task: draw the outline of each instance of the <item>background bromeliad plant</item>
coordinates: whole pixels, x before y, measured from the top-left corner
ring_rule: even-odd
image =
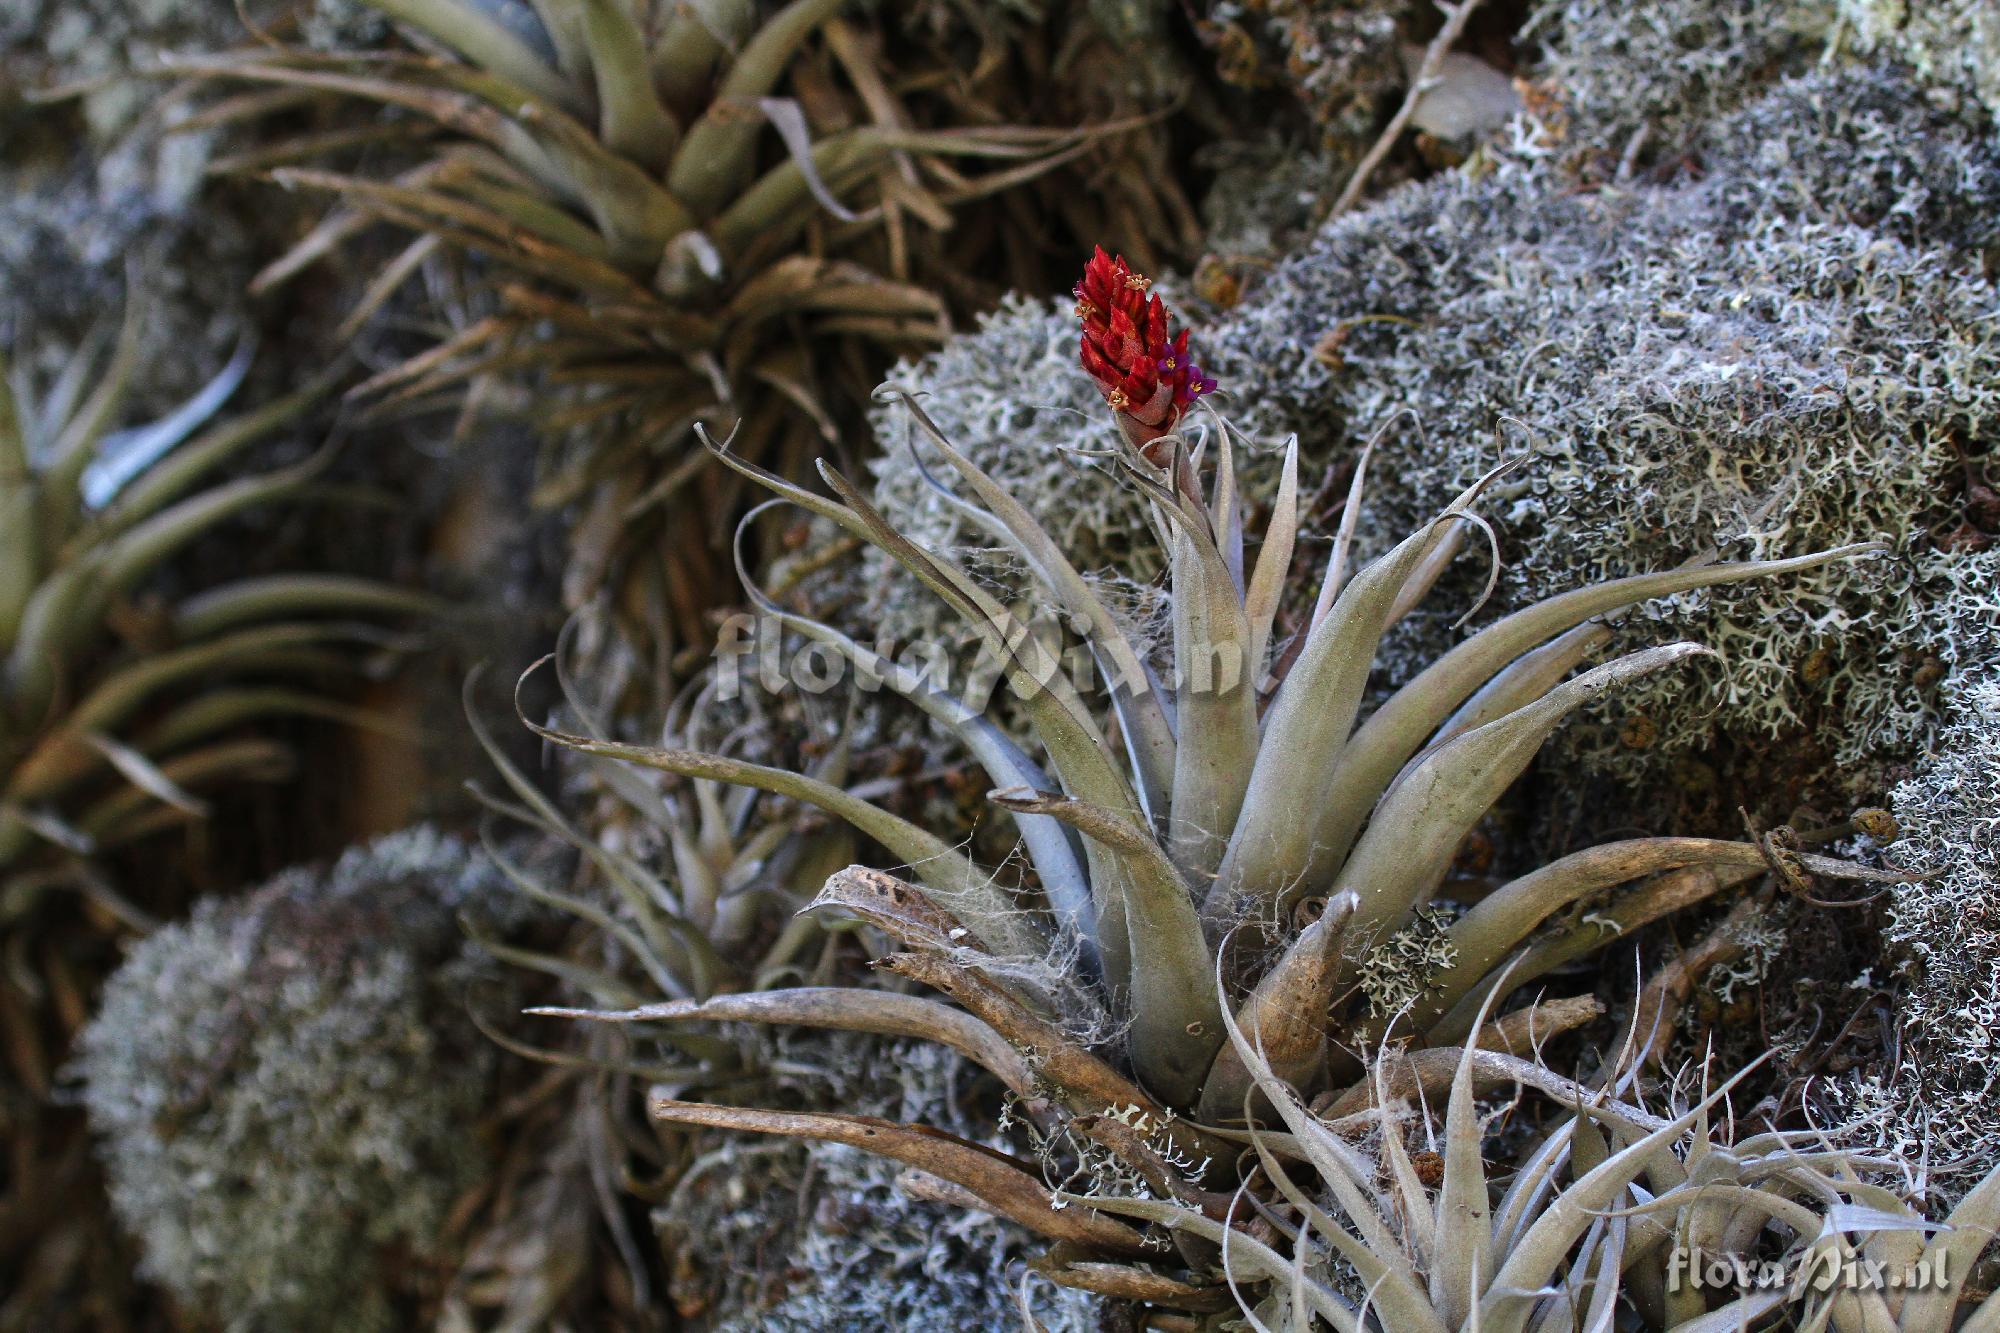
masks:
[[[299,499],[328,462],[327,450],[292,466],[242,475],[246,454],[292,424],[334,387],[337,371],[239,417],[214,420],[249,368],[248,345],[194,397],[164,419],[119,430],[137,351],[132,320],[107,358],[102,342],[68,354],[54,382],[42,386],[0,364],[0,957],[7,959],[0,994],[8,1071],[0,1112],[9,1140],[9,1167],[0,1177],[0,1256],[26,1309],[53,1293],[86,1288],[123,1301],[122,1250],[89,1206],[66,1215],[90,1169],[89,1146],[76,1116],[57,1104],[57,1069],[84,1021],[98,974],[116,961],[112,939],[149,929],[182,885],[156,860],[137,873],[130,853],[148,837],[203,820],[229,788],[283,779],[295,769],[291,748],[271,734],[286,717],[360,718],[337,694],[363,667],[362,653],[389,643],[383,619],[435,611],[435,600],[411,590],[325,572],[253,576],[192,588],[182,555],[248,511]]]
[[[1142,276],[1100,251],[1078,292],[1085,362],[1122,427],[1110,471],[1147,496],[1171,577],[1171,646],[1142,643],[1016,500],[948,442],[910,398],[901,396],[927,447],[965,491],[930,478],[970,525],[1012,549],[1070,624],[1108,682],[1109,712],[1101,716],[1048,650],[949,556],[901,537],[842,473],[822,463],[830,500],[720,449],[724,463],[891,558],[964,617],[1002,672],[1039,754],[928,676],[770,598],[744,573],[759,609],[909,700],[962,741],[994,784],[993,801],[1013,816],[1033,875],[1018,886],[972,863],[951,831],[923,828],[826,779],[685,748],[636,746],[537,726],[537,734],[581,752],[770,793],[843,818],[913,870],[923,887],[858,867],[833,876],[815,904],[861,917],[903,948],[878,966],[939,991],[956,1004],[875,990],[780,991],[639,1009],[626,1016],[652,1022],[726,1018],[927,1034],[985,1065],[1029,1103],[1049,1161],[1068,1160],[1093,1193],[1140,1180],[1157,1200],[1214,1203],[1245,1183],[1227,1126],[1258,1122],[1257,1068],[1275,1071],[1262,1102],[1327,1094],[1336,1110],[1364,1109],[1372,1089],[1362,1055],[1390,1041],[1414,1045],[1412,1077],[1435,1093],[1469,1068],[1467,1049],[1510,1050],[1596,1015],[1596,1006],[1544,1002],[1485,1025],[1483,1013],[1552,969],[1731,886],[1769,873],[1797,892],[1815,876],[1881,878],[1876,872],[1803,852],[1789,829],[1751,842],[1653,837],[1587,848],[1498,887],[1455,920],[1438,907],[1456,849],[1568,713],[1636,677],[1705,651],[1688,643],[1643,650],[1567,678],[1607,635],[1601,620],[1651,597],[1807,569],[1875,549],[1861,545],[1783,561],[1704,562],[1579,589],[1518,612],[1469,637],[1360,720],[1368,675],[1381,635],[1426,593],[1457,549],[1452,531],[1486,527],[1473,509],[1489,475],[1389,552],[1350,574],[1351,528],[1338,536],[1310,618],[1287,645],[1274,632],[1298,537],[1296,447],[1260,550],[1249,560],[1226,423],[1211,418],[1212,448],[1194,443],[1184,413],[1206,384]],[[908,1160],[1046,1235],[1100,1256],[1147,1253],[1137,1233],[1091,1209],[1054,1212],[1044,1183],[968,1144],[948,1148],[918,1127],[654,1101],[658,1119],[837,1139]],[[1508,1074],[1547,1085],[1546,1072],[1515,1058]],[[1259,1055],[1224,1037],[1247,1031]]]
[[[474,731],[505,788],[504,794],[475,790],[485,807],[578,852],[577,882],[560,890],[538,881],[489,840],[487,851],[520,892],[585,924],[594,946],[588,957],[559,959],[527,954],[490,940],[494,952],[563,979],[605,1005],[630,1004],[659,991],[682,999],[767,987],[780,978],[823,974],[828,966],[813,950],[825,940],[817,924],[790,916],[855,850],[852,831],[806,810],[760,810],[755,791],[708,781],[681,783],[670,777],[587,757],[582,775],[594,798],[586,815],[573,819],[509,757],[477,715],[468,681],[467,712]],[[688,744],[743,745],[762,755],[794,751],[782,720],[750,714],[717,736],[714,681],[697,680],[678,699],[657,733]],[[838,744],[805,764],[811,780],[830,785],[845,782],[851,758]],[[599,715],[564,674],[564,701],[577,715],[595,720]]]
[[[574,850],[574,858],[525,862],[514,845],[485,841],[498,881],[573,927],[533,945],[475,930],[484,949],[502,960],[550,976],[594,1005],[623,1009],[664,993],[688,1001],[842,976],[856,951],[816,919],[795,915],[829,875],[855,856],[853,831],[808,809],[772,809],[757,802],[758,793],[566,753],[554,794],[523,770],[481,720],[474,674],[466,686],[467,717],[500,782],[472,784],[475,797],[498,818],[493,831],[533,830],[540,845]],[[760,1289],[729,1242],[696,1229],[669,1203],[704,1175],[720,1190],[724,1184],[692,1135],[658,1133],[643,1117],[643,1092],[660,1079],[721,1099],[769,1099],[784,1080],[775,1043],[727,1040],[688,1028],[653,1061],[618,1032],[602,1027],[578,1032],[556,1052],[537,1048],[533,1034],[489,1033],[510,1050],[546,1062],[577,1080],[556,1140],[585,1165],[595,1213],[640,1308],[665,1293],[683,1315]],[[717,699],[713,680],[697,679],[683,688],[652,727],[627,715],[616,724],[623,733],[673,737],[676,743],[795,757],[820,782],[845,783],[852,762],[843,743],[807,757],[797,719],[753,696],[736,706]],[[603,700],[634,695],[619,681],[582,680],[563,669],[557,674],[565,707],[595,728],[609,716]],[[640,1238],[633,1205],[649,1205],[652,1234]]]
[[[537,497],[548,505],[586,504],[567,590],[573,607],[613,581],[629,626],[674,625],[681,648],[707,642],[699,617],[718,585],[700,540],[662,541],[663,529],[726,536],[736,482],[690,446],[697,421],[735,429],[739,451],[788,473],[859,418],[878,375],[894,356],[931,347],[948,331],[950,311],[992,300],[994,277],[1032,287],[1040,257],[1022,243],[1047,225],[995,226],[993,198],[1067,164],[1098,175],[1092,191],[1064,190],[1064,211],[1098,195],[1120,201],[1114,224],[1151,249],[1184,249],[1194,237],[1193,213],[1157,157],[1151,120],[1100,61],[1077,102],[1089,128],[1034,129],[1049,108],[1025,103],[1019,62],[1039,41],[1012,41],[1011,20],[951,9],[864,21],[843,16],[843,0],[540,4],[512,26],[466,0],[370,0],[442,57],[274,49],[173,63],[173,71],[271,88],[217,106],[210,124],[339,99],[378,103],[398,114],[373,128],[313,126],[225,165],[334,195],[335,212],[257,280],[260,291],[287,280],[378,220],[416,234],[371,285],[351,328],[444,246],[492,261],[494,302],[445,339],[360,387],[384,406],[434,404],[464,382],[520,378],[532,386],[550,443]],[[363,145],[353,170],[318,165]]]
[[[246,509],[297,497],[331,457],[324,451],[292,467],[231,480],[219,478],[249,449],[289,424],[334,386],[332,374],[246,415],[207,426],[248,370],[248,347],[194,398],[164,420],[116,430],[135,350],[128,332],[105,364],[100,347],[75,352],[57,381],[39,393],[20,376],[0,380],[0,762],[0,874],[5,876],[3,920],[21,916],[52,883],[103,887],[86,869],[93,854],[205,813],[199,790],[248,779],[269,780],[287,767],[282,746],[244,734],[244,724],[279,715],[354,716],[324,692],[324,681],[357,665],[345,649],[381,639],[381,630],[348,618],[432,612],[434,598],[370,581],[326,574],[255,576],[163,601],[157,582],[175,554]]]

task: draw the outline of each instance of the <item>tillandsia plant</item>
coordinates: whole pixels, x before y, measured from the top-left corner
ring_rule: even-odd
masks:
[[[786,978],[821,974],[824,934],[815,922],[792,915],[855,850],[851,831],[808,810],[772,811],[757,808],[757,791],[705,780],[686,783],[619,763],[587,760],[593,804],[584,821],[572,819],[506,755],[472,706],[477,673],[467,686],[467,718],[509,794],[474,791],[489,809],[579,853],[578,885],[560,889],[537,880],[489,839],[486,850],[516,890],[595,929],[597,946],[590,958],[560,958],[531,954],[497,940],[485,942],[498,955],[560,977],[602,1005],[634,1004],[650,993],[686,999],[768,987]],[[684,688],[658,732],[675,743],[698,745],[711,739],[700,727],[715,707],[713,679],[697,679]],[[777,720],[753,715],[738,720],[716,744],[730,747],[753,735],[752,747],[766,756],[782,748]],[[850,759],[838,743],[805,765],[811,780],[830,785],[845,783]],[[572,713],[594,724],[599,715],[562,672],[563,698]]]
[[[684,1003],[826,979],[853,955],[852,944],[797,910],[856,851],[852,830],[807,808],[772,810],[759,805],[757,792],[589,757],[567,765],[556,796],[530,778],[496,741],[474,705],[476,672],[466,689],[466,714],[500,781],[500,791],[472,790],[503,826],[532,828],[544,845],[574,850],[572,865],[547,856],[532,864],[489,836],[485,845],[499,883],[576,924],[564,939],[533,942],[492,938],[468,921],[485,950],[512,965],[552,976],[591,1004],[619,1010],[664,994]],[[663,1208],[720,1163],[697,1155],[690,1135],[661,1135],[645,1122],[641,1090],[666,1080],[702,1098],[767,1101],[783,1081],[784,1054],[771,1040],[728,1040],[694,1029],[677,1030],[662,1057],[650,1060],[622,1033],[599,1026],[555,1052],[537,1048],[528,1035],[491,1034],[511,1051],[557,1066],[588,1069],[564,1118],[566,1140],[602,1186],[590,1195],[642,1308],[658,1276],[645,1254],[666,1259],[668,1295],[685,1317],[705,1307],[732,1279],[732,1243],[687,1227],[688,1218]],[[814,780],[844,784],[851,763],[842,742],[806,759],[789,718],[765,712],[759,696],[743,696],[744,710],[717,701],[715,681],[699,678],[685,685],[653,732],[674,744],[747,750],[764,757],[796,754]],[[604,713],[567,669],[569,643],[554,657],[567,711],[595,729]],[[654,1206],[655,1235],[644,1242],[632,1234],[631,1199]],[[624,698],[629,692],[614,681],[603,693]],[[621,725],[640,733],[648,729],[628,716]]]
[[[1260,1329],[1444,1333],[1451,1328],[1564,1333],[1625,1327],[1704,1333],[1779,1327],[1882,1333],[2000,1328],[2000,1303],[1971,1277],[2000,1227],[2000,1166],[1938,1223],[1913,1204],[1925,1182],[1898,1179],[1906,1164],[1839,1147],[1819,1129],[1737,1134],[1727,1097],[1737,1080],[1693,1098],[1669,1090],[1665,1115],[1631,1102],[1641,1043],[1631,1039],[1599,1089],[1558,1078],[1541,1063],[1470,1046],[1425,1072],[1409,1057],[1385,1056],[1370,1067],[1372,1107],[1314,1114],[1232,1019],[1230,1043],[1283,1127],[1244,1135],[1254,1160],[1233,1198],[1068,1196],[1064,1201],[1168,1230],[1181,1248],[1211,1257],[1220,1281],[1172,1289],[1147,1270],[1097,1261],[1059,1245],[1036,1269],[1052,1280],[1198,1312],[1239,1309]],[[1542,1124],[1499,1191],[1484,1157],[1489,1125],[1480,1097],[1512,1085],[1533,1089],[1567,1112]],[[1493,1026],[1495,1044],[1522,1040],[1504,1021]]]
[[[1014,818],[1033,876],[1018,886],[972,863],[950,832],[926,829],[825,780],[688,749],[628,745],[537,726],[539,735],[583,752],[773,793],[843,818],[913,870],[922,887],[859,866],[832,877],[817,901],[877,925],[904,948],[880,965],[957,1003],[870,991],[782,992],[643,1011],[652,1020],[732,1017],[925,1032],[966,1052],[1051,1111],[1099,1179],[1135,1177],[1164,1199],[1241,1184],[1214,1129],[1257,1120],[1251,1067],[1224,1033],[1242,1028],[1298,1096],[1367,1097],[1361,1052],[1391,1040],[1444,1052],[1497,1040],[1478,1015],[1531,981],[1674,910],[1760,875],[1881,878],[1881,873],[1804,852],[1793,840],[1635,839],[1579,851],[1496,888],[1455,921],[1437,907],[1458,847],[1569,712],[1635,678],[1706,651],[1685,643],[1644,650],[1567,677],[1610,633],[1601,620],[1651,597],[1813,568],[1876,549],[1865,544],[1783,561],[1715,562],[1608,581],[1523,609],[1473,634],[1359,720],[1381,636],[1425,595],[1457,548],[1453,530],[1486,528],[1473,507],[1498,468],[1395,547],[1350,575],[1351,526],[1337,537],[1309,619],[1280,644],[1277,619],[1299,532],[1296,444],[1255,561],[1248,560],[1228,425],[1213,415],[1214,450],[1192,445],[1177,386],[1199,384],[1162,306],[1118,322],[1114,303],[1145,284],[1118,260],[1097,259],[1084,289],[1085,363],[1122,419],[1110,470],[1148,498],[1171,580],[1172,641],[1158,652],[1135,636],[1018,502],[945,439],[909,395],[898,394],[932,454],[957,476],[965,495],[927,473],[972,528],[1004,544],[1033,574],[1109,687],[1102,712],[1049,649],[950,556],[904,539],[840,471],[821,464],[831,500],[720,449],[723,462],[886,554],[964,617],[1005,679],[1041,753],[1031,755],[991,718],[926,674],[771,600],[744,571],[746,590],[764,613],[901,695],[959,737],[995,785],[991,800]],[[969,1146],[923,1160],[1011,1217],[1087,1249],[1130,1254],[1137,1233],[1087,1210],[1050,1219],[1048,1190]],[[837,1137],[897,1155],[934,1143],[912,1127],[758,1120],[759,1113],[660,1102],[660,1118]],[[1509,1045],[1569,1014],[1542,1006],[1510,1015]],[[1214,458],[1211,486],[1198,484],[1203,452]],[[1348,522],[1360,504],[1363,469],[1357,469]]]
[[[385,133],[412,151],[396,175],[313,167],[357,140],[354,132],[311,132],[267,146],[240,163],[288,186],[327,190],[336,212],[257,280],[262,289],[289,278],[376,220],[416,233],[368,291],[364,308],[383,301],[441,245],[482,255],[497,267],[497,310],[359,388],[386,406],[429,402],[469,380],[516,374],[535,382],[552,446],[537,493],[549,505],[590,502],[568,591],[576,604],[636,559],[659,564],[662,514],[725,536],[733,481],[706,468],[692,426],[736,423],[738,449],[789,472],[862,406],[888,359],[933,345],[948,329],[946,290],[976,268],[937,243],[963,206],[1023,183],[1142,121],[1053,130],[1011,125],[948,64],[922,71],[893,68],[877,35],[841,16],[844,0],[538,3],[512,27],[470,0],[370,0],[374,7],[452,53],[450,58],[272,49],[171,64],[179,73],[382,104],[408,115],[360,137],[378,162]],[[652,569],[626,609],[637,620],[671,617],[688,642],[706,638],[695,613],[708,605],[700,542],[679,542],[678,561]],[[216,119],[268,112],[272,98],[242,97],[216,108]],[[965,176],[953,162],[1000,161],[999,170]],[[688,489],[709,491],[700,504],[674,510],[671,502]]]
[[[244,415],[209,425],[249,369],[249,345],[177,412],[148,425],[117,430],[136,353],[136,322],[130,321],[107,363],[101,345],[77,351],[44,393],[0,367],[0,921],[16,920],[53,884],[79,884],[106,902],[120,901],[89,866],[99,852],[206,813],[201,790],[243,780],[273,780],[289,767],[285,749],[247,726],[279,715],[355,716],[324,689],[329,678],[356,668],[351,648],[381,639],[380,617],[434,611],[434,599],[367,580],[317,573],[244,578],[165,601],[154,585],[175,554],[238,513],[297,496],[325,466],[328,453],[264,474],[218,479],[246,450],[293,421],[335,386],[334,373]]]

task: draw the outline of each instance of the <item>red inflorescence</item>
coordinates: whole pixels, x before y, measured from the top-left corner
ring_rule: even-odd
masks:
[[[1100,245],[1089,262],[1082,281],[1075,287],[1076,312],[1083,326],[1080,350],[1081,365],[1097,384],[1131,443],[1142,448],[1175,428],[1186,407],[1215,388],[1215,382],[1187,357],[1187,330],[1169,337],[1169,312],[1159,297],[1148,295],[1149,279],[1132,271],[1122,257],[1109,256]]]

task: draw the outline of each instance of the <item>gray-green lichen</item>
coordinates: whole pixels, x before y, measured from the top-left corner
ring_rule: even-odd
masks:
[[[144,938],[106,987],[99,1013],[80,1038],[76,1067],[118,1215],[141,1243],[143,1272],[189,1305],[242,1330],[385,1329],[398,1326],[396,1295],[440,1253],[446,1214],[483,1167],[478,1128],[495,1068],[495,1052],[467,1016],[467,990],[474,982],[503,975],[461,937],[458,913],[500,921],[518,909],[489,861],[457,841],[420,826],[350,851],[329,868],[290,870],[245,899],[203,901],[190,919]]]
[[[1020,1326],[1016,1297],[1023,1259],[1037,1248],[1020,1228],[980,1211],[913,1198],[900,1181],[908,1172],[898,1163],[845,1146],[726,1137],[709,1145],[656,1220],[676,1260],[681,1308],[712,1308],[718,1333],[860,1333]],[[752,1033],[766,1051],[779,1101],[805,1109],[830,1109],[937,1126],[1006,1149],[975,1110],[993,1090],[972,1087],[978,1072],[955,1054],[932,1045],[826,1032]],[[1034,1313],[1052,1333],[1081,1333],[1097,1326],[1091,1299],[1036,1279],[1031,1286]]]
[[[1457,949],[1449,933],[1454,918],[1450,912],[1426,906],[1417,910],[1412,921],[1369,952],[1360,963],[1358,981],[1369,1001],[1370,1017],[1397,1015],[1425,997],[1428,978],[1451,967],[1457,959]]]
[[[1982,613],[2000,565],[1965,523],[1966,474],[1989,456],[2000,421],[2000,301],[1984,269],[2000,204],[2000,154],[1987,127],[1931,106],[1893,69],[1852,67],[1791,79],[1699,132],[1688,167],[1582,190],[1530,123],[1478,173],[1456,173],[1400,192],[1330,226],[1229,313],[1195,328],[1197,355],[1224,383],[1223,408],[1262,446],[1242,465],[1253,500],[1272,483],[1276,438],[1297,431],[1309,488],[1383,426],[1361,526],[1369,550],[1380,550],[1507,452],[1531,459],[1490,506],[1506,559],[1488,617],[1595,579],[1672,566],[1710,547],[1728,556],[1779,556],[1879,538],[1892,552],[1808,577],[1668,600],[1627,619],[1626,639],[1694,638],[1723,652],[1719,668],[1650,683],[1627,697],[1658,738],[1643,751],[1614,743],[1617,727],[1573,729],[1568,756],[1636,776],[1729,734],[1765,746],[1811,731],[1825,777],[1866,788],[1856,764],[1913,747],[1933,722],[1937,683],[2000,644]],[[1074,331],[1062,307],[1020,303],[900,377],[932,392],[927,407],[951,435],[1082,550],[1085,569],[1130,568],[1126,553],[1150,547],[1136,499],[1098,478],[1076,479],[1107,438],[1093,390],[1069,367]],[[1468,557],[1387,645],[1384,681],[1402,680],[1455,639],[1450,627],[1486,574]],[[924,537],[964,550],[968,541],[892,447],[878,481],[884,509]],[[889,621],[927,614],[891,580],[874,581]],[[901,438],[892,413],[880,422],[885,442]]]
[[[1656,161],[1679,152],[1707,126],[1783,78],[1851,57],[1893,60],[1909,67],[1918,94],[1948,109],[2000,111],[2000,12],[1984,0],[1667,0],[1658,4],[1628,5],[1611,0],[1547,0],[1532,14],[1521,35],[1543,44],[1548,57],[1538,73],[1548,93],[1560,100],[1577,133],[1568,147],[1576,153],[1632,162]]]
[[[1333,4],[1301,0],[1258,0],[1257,4],[1221,0],[1206,5],[1200,30],[1217,54],[1218,72],[1225,81],[1243,87],[1282,86],[1294,96],[1311,121],[1316,147],[1333,166],[1348,167],[1359,159],[1377,133],[1384,107],[1400,96],[1408,80],[1401,47],[1429,17],[1423,5],[1401,0],[1347,0]]]
[[[1664,0],[1663,4],[1627,5],[1615,0],[1550,0],[1537,6],[1522,32],[1546,52],[1537,76],[1560,102],[1569,133],[1564,148],[1574,153],[1604,153],[1637,161],[1675,152],[1717,119],[1736,112],[1747,98],[1782,75],[1803,73],[1818,58],[1836,21],[1829,0]]]
[[[1275,300],[1292,326],[1386,314],[1353,328],[1324,377],[1329,400],[1316,415],[1358,433],[1407,408],[1422,431],[1400,426],[1377,455],[1365,525],[1380,546],[1508,451],[1532,455],[1517,484],[1493,506],[1506,558],[1494,613],[1598,578],[1670,566],[1710,546],[1730,555],[1778,556],[1871,538],[1889,541],[1895,554],[1820,575],[1651,605],[1627,625],[1631,636],[1695,638],[1725,654],[1709,690],[1684,694],[1685,680],[1660,682],[1631,698],[1659,726],[1658,752],[1688,752],[1720,731],[1773,738],[1811,727],[1841,765],[1915,741],[1929,716],[1924,661],[1974,657],[1981,634],[1966,617],[1994,576],[1992,557],[1952,545],[1954,484],[1968,460],[1989,452],[2000,416],[2000,304],[1982,270],[2000,161],[1975,131],[1923,108],[1900,77],[1857,70],[1792,81],[1706,130],[1698,143],[1701,173],[1578,193],[1525,162],[1391,203],[1324,238],[1322,251]],[[1413,619],[1390,649],[1390,675],[1400,676],[1447,644],[1442,630],[1482,574],[1464,561],[1434,614]],[[1278,361],[1269,322],[1240,348],[1251,366]]]
[[[246,18],[261,31],[285,16],[283,6],[259,0],[240,5],[204,0],[0,0],[0,82],[10,78],[23,87],[73,89],[82,101],[93,136],[113,136],[140,120],[163,86],[136,74],[163,55],[222,49],[247,39]]]
[[[1886,939],[1903,975],[1895,1058],[1889,1068],[1851,1076],[1829,1087],[1829,1098],[1848,1118],[1867,1125],[1887,1148],[1943,1166],[1946,1185],[1963,1187],[1979,1177],[2000,1151],[2000,676],[1988,676],[1952,693],[1949,721],[1930,746],[1927,758],[1893,793],[1893,809],[1902,834],[1890,856],[1895,866],[1923,877],[1893,887]]]
[[[338,317],[345,303],[329,299],[325,316],[254,310],[246,289],[258,266],[280,254],[324,208],[324,200],[281,195],[262,184],[218,182],[207,173],[230,146],[252,144],[255,131],[196,127],[194,119],[215,97],[143,72],[164,57],[222,51],[248,41],[251,30],[282,30],[293,6],[254,0],[241,4],[180,0],[0,0],[0,293],[0,343],[19,365],[34,346],[80,347],[91,333],[114,333],[122,315],[134,319],[139,349],[129,403],[136,413],[169,410],[213,374],[244,329],[259,322],[293,341]],[[333,29],[350,0],[325,0],[304,19],[307,32]],[[327,358],[322,350],[297,352],[298,364],[316,369]],[[16,107],[9,93],[19,91],[49,98]],[[266,379],[276,358],[266,354],[256,375]],[[355,21],[374,11],[353,4]],[[376,42],[387,32],[378,14]]]
[[[390,38],[391,26],[385,13],[363,0],[313,0],[300,21],[301,38],[308,47],[323,51],[351,51],[383,46]]]
[[[1789,936],[1777,912],[1771,915],[1726,929],[1726,937],[1742,952],[1733,961],[1712,967],[1702,981],[1717,1003],[1725,1006],[1736,1002],[1739,991],[1762,986],[1770,975],[1772,964],[1785,953]]]
[[[2000,114],[2000,11],[1987,0],[1837,0],[1839,23],[1835,39],[1862,53],[1884,52],[1910,64],[1926,82],[1947,94],[1968,93],[1991,111]]]
[[[167,133],[184,109],[90,147],[74,142],[71,119],[49,110],[15,138],[0,127],[0,314],[0,344],[18,367],[32,366],[40,378],[52,380],[59,364],[34,364],[46,349],[71,349],[118,333],[118,321],[127,311],[135,322],[138,350],[130,395],[133,412],[165,412],[195,390],[226,360],[246,321],[245,285],[254,269],[255,243],[241,217],[213,207],[201,189],[213,135]]]

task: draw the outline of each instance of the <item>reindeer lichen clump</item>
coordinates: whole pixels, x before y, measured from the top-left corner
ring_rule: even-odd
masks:
[[[1690,673],[1664,673],[1628,686],[1614,715],[1571,723],[1552,743],[1549,809],[1597,809],[1609,822],[1713,832],[1735,822],[1729,788],[1759,795],[1766,818],[1787,819],[1797,801],[1881,801],[1888,766],[1915,758],[1936,728],[1947,684],[2000,651],[1991,604],[2000,574],[1991,455],[2000,414],[2000,348],[1985,257],[2000,208],[2000,157],[1988,128],[1940,109],[1926,87],[1895,66],[1832,67],[1775,86],[1757,62],[1731,71],[1736,109],[1683,140],[1656,123],[1642,168],[1608,192],[1586,187],[1553,149],[1573,146],[1586,128],[1538,104],[1520,142],[1472,173],[1441,173],[1336,220],[1248,285],[1240,304],[1202,324],[1199,358],[1224,384],[1224,409],[1251,441],[1301,436],[1301,474],[1311,479],[1350,460],[1346,440],[1382,429],[1355,544],[1369,554],[1386,549],[1495,461],[1495,424],[1534,461],[1492,488],[1509,555],[1479,624],[1585,582],[1675,564],[1711,546],[1734,558],[1793,556],[1868,538],[1890,542],[1897,557],[1835,564],[1806,575],[1656,599],[1624,618],[1619,643],[1693,639],[1723,652]],[[1019,497],[1108,595],[1153,576],[1143,508],[1122,488],[1076,484],[1097,392],[1056,378],[1075,341],[1066,303],[1019,303],[898,375],[931,391],[923,405],[957,447]],[[872,500],[897,527],[1016,590],[1028,580],[949,508],[899,450],[880,459]],[[1486,575],[1465,561],[1383,643],[1377,685],[1400,686],[1455,642],[1451,625]],[[925,597],[872,556],[859,586],[869,611],[906,638],[938,623]],[[1588,71],[1590,107],[1633,107],[1627,72],[1578,55],[1559,70],[1566,97]],[[1237,459],[1239,487],[1255,509],[1276,494],[1279,451],[1260,447]],[[1614,165],[1632,136],[1591,123]],[[1340,492],[1327,489],[1307,509],[1331,530]],[[885,440],[901,430],[890,405],[875,418]],[[1650,32],[1653,7],[1615,16]],[[1495,285],[1493,272],[1532,272],[1535,280]]]
[[[466,1011],[469,989],[509,985],[509,975],[461,931],[461,917],[489,932],[524,919],[492,861],[456,840],[419,826],[350,850],[329,868],[294,868],[242,899],[204,899],[188,920],[164,927],[140,942],[108,984],[97,1016],[80,1038],[77,1068],[117,1212],[140,1242],[142,1270],[187,1302],[242,1327],[353,1330],[408,1326],[395,1314],[427,1264],[450,1255],[448,1216],[489,1165],[477,1121],[490,1109],[499,1054]]]

